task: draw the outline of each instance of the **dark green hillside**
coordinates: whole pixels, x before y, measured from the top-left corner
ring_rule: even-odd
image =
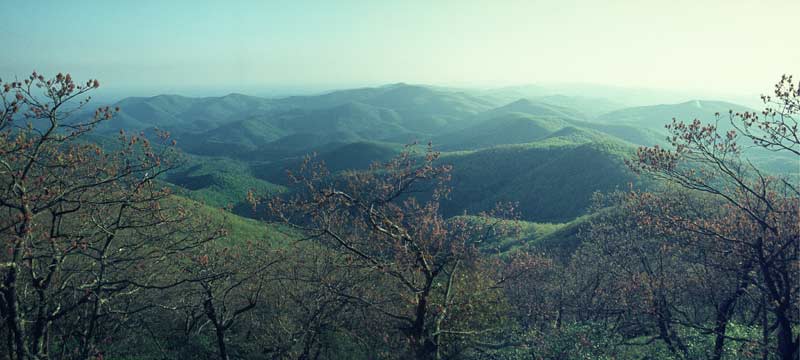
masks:
[[[443,204],[447,216],[460,214],[465,210],[471,213],[489,210],[498,202],[519,202],[522,214],[526,220],[541,222],[565,222],[585,213],[594,192],[612,190],[636,180],[623,163],[623,158],[631,154],[633,148],[600,132],[568,126],[554,131],[545,128],[545,134],[538,141],[515,145],[504,145],[476,151],[443,153],[442,163],[453,164],[452,197]],[[401,149],[401,145],[370,142],[356,142],[318,151],[317,159],[325,163],[332,172],[353,169],[366,169],[375,161],[385,161],[396,155]],[[270,183],[286,184],[286,171],[296,169],[302,161],[302,156],[278,161],[261,163],[252,166],[255,176]],[[517,115],[516,119],[521,119],[537,125],[536,119]]]
[[[176,195],[171,198],[172,201],[180,202],[196,211],[198,216],[202,217],[213,223],[221,226],[229,232],[226,237],[217,242],[218,246],[227,246],[239,244],[243,244],[247,242],[265,242],[276,247],[284,246],[293,240],[290,229],[282,228],[253,219],[242,217],[220,208],[182,196]]]
[[[402,149],[401,145],[385,143],[369,142],[357,142],[344,145],[319,154],[318,159],[325,162],[326,166],[333,172],[350,169],[362,169],[368,167],[374,162],[381,162],[386,161],[396,156]]]
[[[523,249],[527,250],[537,245],[542,239],[549,238],[551,234],[558,232],[570,224],[552,223],[541,223],[518,220],[502,220],[495,218],[470,215],[460,215],[449,218],[449,221],[463,220],[469,222],[476,222],[482,224],[490,224],[493,226],[505,229],[510,236],[499,238],[491,238],[480,243],[480,247],[485,253],[500,254],[508,253],[516,249]]]
[[[255,150],[263,145],[282,138],[287,132],[257,118],[252,118],[244,120],[236,121],[210,130],[195,134],[189,134],[183,133],[176,136],[179,146],[187,152],[200,155],[215,156],[239,156]]]
[[[255,178],[246,164],[225,159],[198,157],[193,157],[182,167],[169,174],[165,180],[179,187],[178,193],[187,197],[215,207],[241,206],[245,202],[248,191],[252,191],[257,194],[264,194],[284,191],[284,187]]]
[[[389,143],[365,142],[355,142],[337,146],[317,152],[316,160],[324,162],[327,168],[332,172],[347,170],[354,170],[367,169],[372,163],[390,160],[402,150],[402,145]],[[303,160],[302,156],[269,163],[257,164],[253,166],[253,171],[258,178],[277,184],[285,184],[287,180],[287,170],[296,170]]]
[[[497,202],[518,202],[524,219],[539,222],[566,222],[585,213],[590,203],[592,194],[596,191],[610,191],[636,180],[633,174],[625,167],[623,159],[631,154],[632,148],[610,139],[596,140],[604,136],[573,128],[567,128],[560,134],[532,144],[505,146],[471,152],[449,154],[442,160],[454,166],[451,199],[443,204],[446,214],[455,215],[464,210],[474,213],[491,209]]]
[[[266,161],[278,161],[286,158],[303,156],[315,151],[319,152],[328,150],[348,143],[361,141],[361,138],[350,132],[342,132],[340,133],[321,134],[313,133],[301,133],[289,135],[272,142],[265,144],[250,152],[241,155],[240,158],[245,160],[261,162]]]
[[[566,223],[559,224],[551,231],[536,237],[531,237],[525,234],[523,238],[519,241],[524,248],[530,251],[542,251],[558,258],[563,259],[568,259],[582,243],[582,235],[591,224],[592,220],[598,216],[598,212],[578,217]],[[611,210],[602,210],[606,212]]]
[[[395,111],[355,102],[349,102],[330,108],[313,110],[300,114],[291,114],[264,119],[274,126],[293,133],[312,133],[316,134],[351,133],[356,136],[367,139],[380,139],[397,133],[406,131],[402,126],[402,119]]]
[[[729,110],[736,112],[754,111],[753,110],[743,106],[731,103],[719,101],[694,100],[676,104],[668,104],[634,107],[623,109],[611,112],[598,117],[598,121],[604,122],[610,124],[625,124],[663,131],[665,124],[671,123],[673,118],[686,122],[690,122],[696,118],[706,123],[713,122],[715,118],[715,113],[719,113],[723,115],[724,121],[720,121],[722,126],[727,125],[727,115]]]

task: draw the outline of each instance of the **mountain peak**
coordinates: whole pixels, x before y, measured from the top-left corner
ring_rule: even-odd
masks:
[[[530,99],[526,98],[521,98],[508,104],[506,105],[508,106],[527,105],[532,105],[536,103]]]
[[[708,101],[697,99],[692,99],[690,100],[676,104],[677,105],[694,108],[701,109],[702,109],[711,103],[713,103],[712,101]],[[664,104],[667,105],[669,104]]]
[[[150,99],[173,99],[177,98],[182,99],[188,99],[189,97],[177,94],[158,94],[160,95],[151,96]]]
[[[240,93],[233,92],[226,95],[222,96],[222,98],[246,98],[250,97],[250,96]]]

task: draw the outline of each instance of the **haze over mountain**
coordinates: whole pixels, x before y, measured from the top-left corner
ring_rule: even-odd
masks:
[[[76,77],[94,76],[104,80],[104,88],[119,95],[176,93],[197,95],[239,92],[263,94],[276,91],[295,93],[303,88],[313,91],[374,85],[403,81],[465,87],[515,87],[528,84],[552,86],[561,94],[634,100],[626,105],[657,104],[642,88],[665,89],[674,93],[695,93],[694,98],[729,98],[745,96],[753,101],[781,73],[776,69],[797,70],[800,50],[789,45],[798,6],[795,1],[775,0],[764,6],[747,2],[724,3],[716,1],[646,4],[628,0],[611,6],[604,2],[583,1],[567,6],[553,2],[506,1],[494,7],[479,2],[408,2],[367,6],[356,1],[335,4],[301,1],[285,4],[257,1],[197,5],[189,1],[129,3],[116,4],[94,0],[79,6],[52,1],[16,4],[7,24],[9,48],[23,50],[0,61],[3,74],[26,74],[34,67],[44,72],[64,71],[67,63]],[[63,38],[83,39],[61,48],[53,37],[56,32]],[[742,27],[753,20],[771,19],[770,26]],[[57,25],[65,18],[84,26],[66,27]],[[35,17],[41,25],[30,29],[25,22]],[[673,103],[682,99],[660,97],[660,102]],[[518,89],[527,93],[516,98],[535,96],[529,89]],[[59,56],[52,56],[55,48],[60,48]],[[40,11],[39,4],[45,4],[47,11]],[[115,44],[112,51],[102,44]],[[720,54],[733,54],[723,60]],[[673,31],[675,27],[692,31]]]
[[[596,120],[611,124],[624,124],[633,125],[650,129],[663,129],[665,124],[671,123],[672,119],[687,121],[698,119],[707,122],[714,122],[717,113],[721,115],[723,124],[727,122],[729,111],[736,113],[752,112],[756,110],[740,105],[719,101],[697,100],[691,100],[675,104],[664,104],[636,107],[617,110],[600,115]]]

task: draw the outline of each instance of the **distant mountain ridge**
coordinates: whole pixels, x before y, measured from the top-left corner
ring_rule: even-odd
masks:
[[[116,103],[122,110],[115,120],[102,126],[101,130],[110,133],[122,129],[139,131],[159,128],[172,132],[182,148],[192,153],[204,155],[236,155],[251,158],[261,152],[281,156],[290,156],[288,149],[299,150],[317,147],[334,142],[365,141],[407,142],[431,140],[447,149],[465,149],[536,140],[545,135],[541,130],[554,131],[567,125],[599,131],[633,144],[646,145],[663,142],[663,125],[674,116],[691,119],[731,109],[744,111],[749,109],[739,105],[717,101],[691,101],[683,103],[620,108],[621,104],[603,98],[549,94],[545,88],[515,92],[538,95],[499,103],[496,95],[480,95],[472,92],[398,83],[378,87],[340,90],[318,95],[298,96],[270,99],[238,94],[215,97],[193,98],[176,95],[128,98]],[[535,118],[513,120],[508,117],[513,113]],[[498,118],[499,124],[481,123]]]
[[[716,113],[721,114],[726,123],[729,110],[736,112],[754,111],[753,109],[740,105],[722,101],[700,100],[691,100],[674,104],[664,104],[634,107],[617,110],[602,115],[597,118],[598,121],[610,124],[619,124],[640,126],[645,128],[663,130],[665,124],[670,123],[673,118],[680,121],[689,122],[698,119],[706,123],[714,122]]]
[[[234,94],[218,97],[192,98],[174,95],[124,99],[117,104],[122,110],[116,119],[103,125],[102,131],[110,135],[120,129],[146,131],[156,128],[170,131],[180,147],[188,153],[193,166],[170,175],[167,180],[183,190],[187,196],[217,205],[231,204],[239,214],[250,215],[250,207],[243,202],[243,194],[254,189],[262,193],[284,191],[287,184],[286,171],[297,168],[306,154],[313,153],[335,173],[348,170],[365,171],[374,161],[386,161],[395,156],[410,142],[431,142],[437,151],[442,151],[442,162],[453,165],[452,194],[441,206],[447,216],[490,210],[498,202],[518,202],[524,220],[544,222],[566,222],[584,214],[594,192],[615,190],[640,181],[624,164],[624,160],[633,155],[636,146],[664,144],[666,136],[663,126],[674,117],[688,122],[697,117],[707,121],[715,112],[748,111],[746,107],[720,101],[695,100],[675,103],[632,107],[596,96],[570,96],[544,91],[505,92],[501,95],[399,83],[376,87],[335,91],[319,95],[265,98]],[[508,99],[508,94],[525,95]]]
[[[316,135],[323,135],[331,141],[335,141],[331,134],[344,135],[346,139],[369,141],[400,137],[406,139],[428,137],[442,132],[447,128],[460,126],[455,124],[493,107],[494,103],[465,93],[445,91],[416,85],[395,84],[380,87],[336,91],[316,96],[298,96],[276,99],[262,98],[238,94],[232,94],[220,97],[192,98],[175,95],[162,95],[145,98],[126,98],[114,105],[122,109],[114,121],[103,125],[100,130],[109,133],[122,129],[138,131],[158,128],[170,131],[188,152],[222,155],[213,149],[229,144],[234,152],[242,153],[254,150],[286,136],[306,134],[308,139]],[[315,140],[309,147],[322,145]]]

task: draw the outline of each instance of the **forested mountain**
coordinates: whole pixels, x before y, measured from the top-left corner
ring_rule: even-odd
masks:
[[[366,170],[374,161],[387,161],[401,152],[403,145],[415,141],[432,144],[454,168],[452,197],[442,204],[447,215],[488,210],[497,202],[519,202],[522,218],[532,221],[564,222],[586,213],[593,192],[619,189],[639,181],[622,163],[640,145],[666,144],[665,122],[674,116],[682,119],[707,118],[717,113],[746,111],[746,107],[718,101],[691,101],[675,104],[625,108],[613,101],[595,97],[549,94],[545,88],[504,89],[492,92],[477,92],[399,83],[379,87],[334,91],[327,94],[268,99],[236,94],[214,98],[193,98],[165,95],[148,98],[128,98],[116,104],[121,110],[114,122],[106,123],[100,130],[107,133],[121,129],[139,131],[159,128],[171,131],[179,147],[187,152],[193,167],[172,174],[168,179],[197,198],[207,198],[217,206],[227,202],[241,214],[250,215],[242,195],[252,188],[263,194],[288,185],[287,170],[297,169],[305,155],[313,153],[333,171]],[[536,95],[504,102],[500,99],[510,94]],[[787,167],[785,161],[774,166]]]
[[[652,358],[656,359],[793,357],[798,307],[796,274],[798,159],[797,129],[777,115],[756,121],[751,113],[730,118],[751,146],[742,150],[728,124],[706,123],[717,113],[745,113],[748,108],[714,100],[627,108],[603,98],[552,94],[539,87],[492,93],[402,84],[282,98],[263,98],[235,94],[219,97],[194,98],[172,95],[126,99],[88,115],[58,112],[74,91],[81,96],[99,86],[76,87],[70,77],[59,74],[54,80],[28,78],[44,89],[45,105],[19,83],[8,84],[7,111],[0,114],[0,211],[0,231],[9,242],[0,294],[1,335],[11,340],[0,347],[14,359],[47,359],[51,344],[73,348],[77,359],[144,357],[319,359]],[[31,110],[18,126],[19,104],[20,100]],[[778,92],[784,101],[795,104],[798,93]],[[684,121],[665,129],[672,116]],[[500,101],[508,93],[524,97]]]
[[[488,119],[461,130],[440,135],[432,139],[433,143],[445,150],[465,150],[482,148],[505,144],[530,143],[544,138],[556,131],[568,125],[568,122],[556,115],[536,115],[525,112],[493,112],[489,114],[480,114]]]
[[[442,202],[442,210],[447,216],[488,211],[497,203],[516,202],[522,219],[543,223],[566,223],[586,214],[594,193],[623,189],[633,184],[647,187],[651,183],[636,176],[623,163],[634,154],[636,146],[668,145],[665,124],[673,119],[709,121],[722,114],[720,126],[727,130],[727,114],[751,111],[747,107],[720,101],[693,100],[671,104],[625,107],[621,103],[596,96],[597,92],[567,96],[545,87],[526,86],[485,91],[465,90],[398,83],[377,87],[335,91],[319,95],[265,98],[234,94],[221,97],[193,98],[174,95],[124,99],[116,104],[121,110],[113,122],[103,124],[98,130],[106,135],[121,129],[136,132],[158,128],[172,131],[172,136],[186,153],[188,165],[166,177],[180,193],[216,206],[228,206],[241,216],[256,217],[244,196],[248,191],[264,194],[284,192],[290,183],[286,172],[297,169],[309,153],[334,173],[350,170],[366,171],[374,162],[388,161],[402,152],[404,145],[411,142],[430,143],[442,153],[442,161],[452,165],[452,194]],[[772,171],[791,174],[795,159],[757,150],[747,150],[753,159]]]
[[[466,210],[471,214],[490,210],[496,203],[518,202],[520,212],[524,219],[539,222],[565,222],[586,213],[595,191],[607,192],[623,188],[637,179],[624,165],[624,160],[633,153],[632,149],[603,135],[569,127],[558,131],[543,140],[526,144],[502,146],[468,153],[445,154],[443,161],[453,164],[452,198],[443,202],[444,214],[456,215]]]
[[[220,125],[239,120],[243,120],[253,115],[268,111],[276,107],[272,100],[238,94],[231,94],[223,97],[193,98],[176,95],[161,95],[144,98],[127,98],[115,104],[121,109],[115,122],[106,124],[98,130],[105,131],[113,131],[119,129],[137,130],[158,127],[164,129],[187,131],[206,131]]]
[[[471,149],[495,145],[530,142],[567,125],[601,132],[637,145],[647,145],[664,142],[664,125],[674,117],[683,120],[701,119],[712,120],[715,113],[742,112],[751,110],[743,106],[724,102],[694,100],[676,104],[623,108],[620,104],[600,98],[557,95],[542,95],[503,102],[490,95],[482,97],[464,92],[414,85],[394,84],[375,88],[336,91],[321,95],[271,99],[235,94],[214,98],[191,98],[173,95],[162,95],[149,98],[129,98],[116,103],[122,109],[114,123],[105,124],[100,130],[109,133],[122,129],[139,131],[157,128],[171,131],[181,147],[189,152],[201,155],[240,156],[254,160],[260,151],[272,156],[285,156],[334,142],[379,141],[402,143],[431,140],[443,149]]]

